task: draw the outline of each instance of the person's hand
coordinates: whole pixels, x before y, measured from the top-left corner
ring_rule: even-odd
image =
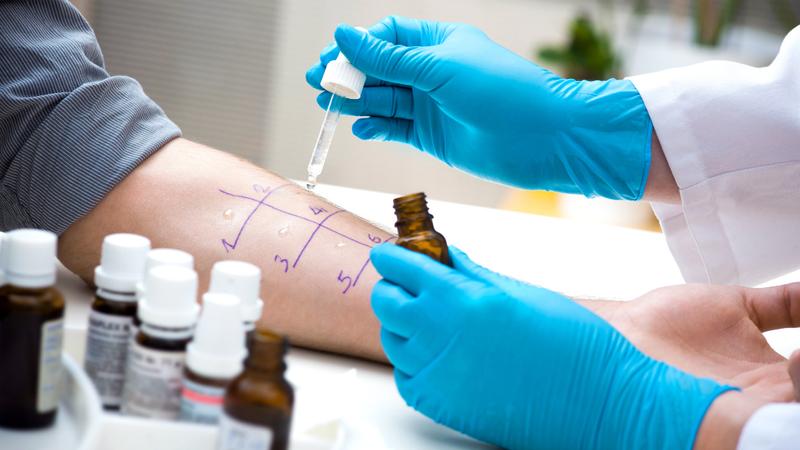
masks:
[[[662,360],[693,375],[712,378],[719,382],[740,387],[744,392],[769,401],[790,401],[794,399],[794,393],[787,369],[787,360],[770,347],[762,333],[769,330],[800,326],[800,283],[758,289],[738,287],[695,284],[675,286],[658,289],[630,302],[621,302],[615,307],[598,312],[643,352],[656,359]]]
[[[731,388],[707,379],[697,378],[640,353],[624,336],[595,314],[560,294],[499,276],[471,262],[461,251],[450,249],[454,268],[447,267],[426,256],[389,244],[372,249],[372,262],[384,279],[377,283],[372,292],[372,307],[382,324],[381,337],[385,353],[395,367],[395,378],[400,394],[410,406],[437,421],[476,438],[509,448],[604,448],[623,449],[654,445],[665,448],[689,448],[709,404],[721,393]]]
[[[643,194],[650,164],[652,124],[638,91],[628,80],[578,81],[562,78],[501,47],[476,28],[461,24],[429,22],[399,17],[388,17],[365,32],[341,24],[335,31],[336,44],[323,49],[320,63],[313,66],[305,75],[309,84],[318,89],[326,65],[337,57],[340,49],[353,65],[367,74],[368,78],[360,100],[345,101],[343,113],[367,117],[354,122],[353,132],[358,138],[403,142],[422,150],[457,168],[479,176],[521,188],[553,190],[612,198],[639,199]],[[317,102],[323,107],[327,106],[331,94],[323,92]]]
[[[800,402],[800,350],[796,350],[791,356],[789,362],[789,374],[792,381],[795,395],[795,401]]]

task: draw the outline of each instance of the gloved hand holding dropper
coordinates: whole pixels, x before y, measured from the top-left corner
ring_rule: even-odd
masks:
[[[521,188],[551,190],[617,199],[638,200],[643,195],[650,165],[652,124],[644,104],[633,84],[627,80],[579,81],[562,78],[501,47],[476,28],[460,24],[430,22],[390,16],[365,32],[342,24],[335,31],[336,44],[323,50],[320,62],[307,72],[307,81],[318,89],[325,65],[337,57],[340,49],[354,66],[368,75],[361,99],[344,103],[343,113],[367,117],[354,122],[353,131],[358,138],[404,142],[428,153],[455,167],[482,177]],[[322,106],[330,102],[330,93],[324,92],[317,98]]]

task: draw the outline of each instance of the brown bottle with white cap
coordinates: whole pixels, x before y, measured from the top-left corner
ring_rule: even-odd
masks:
[[[94,282],[97,287],[96,295],[91,307],[88,326],[84,368],[98,391],[104,408],[111,410],[120,409],[131,327],[137,311],[136,288],[144,273],[145,259],[150,248],[150,241],[142,236],[121,233],[106,236],[103,242],[100,265],[95,268]]]
[[[51,425],[55,419],[59,401],[62,372],[62,353],[64,298],[54,287],[56,279],[56,235],[47,231],[28,229],[21,229],[7,233],[3,249],[4,273],[5,285],[0,288],[0,426],[14,428],[39,428]]]

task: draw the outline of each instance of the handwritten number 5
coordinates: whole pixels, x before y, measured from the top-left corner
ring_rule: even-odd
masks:
[[[339,282],[344,283],[346,282],[346,286],[342,292],[342,294],[346,294],[352,286],[352,278],[349,276],[345,276],[342,270],[341,269],[337,278]]]

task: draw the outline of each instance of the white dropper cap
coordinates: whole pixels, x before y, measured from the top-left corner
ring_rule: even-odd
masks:
[[[184,251],[167,248],[160,248],[151,250],[147,254],[145,271],[148,271],[153,268],[160,266],[173,266],[184,267],[190,269],[194,269],[194,259],[192,255]]]
[[[236,296],[241,300],[242,320],[246,322],[253,323],[261,317],[264,302],[259,298],[261,275],[261,271],[256,265],[239,261],[221,261],[214,264],[212,270],[209,292],[232,294]]]
[[[161,266],[169,266],[184,267],[190,269],[194,269],[194,259],[192,255],[186,252],[180,250],[167,248],[159,248],[148,251],[147,255],[142,278],[146,278],[146,274],[153,268]],[[144,279],[138,283],[136,288],[137,298],[142,298],[144,295]]]
[[[3,251],[5,255],[5,279],[8,284],[26,288],[41,288],[54,286],[56,278],[56,249],[57,237],[53,232],[33,229],[19,229],[7,233]]]
[[[350,99],[359,99],[361,95],[366,78],[366,75],[352,65],[342,51],[335,60],[328,63],[322,77],[321,86],[326,90],[337,95]],[[368,31],[361,27],[356,28],[364,33]]]
[[[145,275],[144,290],[144,296],[140,299],[138,307],[138,317],[143,323],[168,328],[184,328],[191,327],[196,322],[199,311],[199,306],[196,301],[198,280],[197,274],[194,270],[183,267],[173,266],[160,266],[152,269]]]
[[[247,354],[245,343],[245,331],[242,324],[240,300],[232,294],[212,293],[206,293],[203,297],[203,307],[193,339],[187,349],[187,367],[200,375],[212,378],[231,378],[239,374],[243,367],[243,361]]]
[[[4,246],[6,234],[0,231],[0,288],[5,284],[5,260],[6,252]]]
[[[137,285],[143,277],[147,255],[150,249],[150,242],[147,238],[133,234],[120,233],[106,236],[102,244],[101,261],[100,265],[95,268],[94,283],[99,288],[119,293],[132,293],[136,291]]]

